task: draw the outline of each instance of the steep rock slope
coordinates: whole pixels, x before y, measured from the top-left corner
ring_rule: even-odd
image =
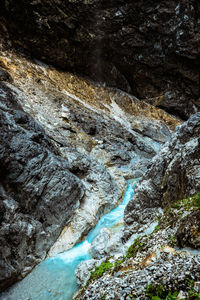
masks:
[[[82,288],[72,299],[155,299],[192,299],[198,299],[200,292],[199,282],[200,270],[200,173],[200,149],[199,145],[200,127],[200,113],[196,113],[186,122],[177,128],[176,132],[149,164],[148,170],[136,185],[134,198],[127,205],[124,216],[125,226],[123,241],[130,246],[125,254],[120,252],[123,249],[117,246],[121,243],[116,239],[116,245],[111,246],[119,251],[114,255],[104,251],[100,257],[94,255],[93,260],[81,263],[76,271],[77,279]],[[101,248],[106,247],[109,240],[102,231]],[[99,245],[94,244],[94,250],[98,250]]]
[[[169,143],[166,143],[157,156],[154,157],[147,171],[138,184],[135,191],[135,197],[129,203],[126,208],[124,217],[126,225],[126,229],[125,236],[129,236],[137,231],[143,225],[151,220],[155,217],[154,213],[158,207],[167,208],[173,203],[184,198],[192,195],[200,191],[200,120],[200,113],[195,113],[189,120],[179,127],[175,134],[172,138]],[[195,217],[192,222],[195,221]]]
[[[56,239],[64,225],[70,221],[74,211],[79,205],[84,193],[84,187],[80,180],[69,171],[69,163],[61,157],[58,151],[47,136],[42,128],[34,119],[24,112],[20,104],[5,85],[1,83],[0,88],[0,203],[1,207],[0,214],[0,219],[1,223],[0,230],[0,250],[1,254],[0,265],[0,288],[8,286],[13,282],[20,278],[22,273],[26,274],[36,264],[46,256],[46,252]]]
[[[1,0],[1,30],[3,34],[9,36],[15,46],[19,49],[24,48],[36,56],[59,67],[78,72],[96,80],[104,82],[127,91],[131,91],[134,95],[155,105],[186,118],[192,113],[199,109],[199,90],[200,16],[200,2],[195,0],[146,1],[118,0],[107,1],[85,0],[72,0],[62,1],[58,0],[30,1]]]
[[[180,122],[168,114],[125,93],[93,84],[69,73],[60,72],[55,69],[36,60],[32,60],[24,54],[18,54],[8,48],[8,41],[3,40],[1,44],[0,62],[1,98],[1,177],[1,253],[1,289],[22,278],[40,261],[44,258],[49,250],[51,255],[70,249],[76,243],[82,240],[87,233],[96,223],[101,215],[107,212],[118,204],[127,185],[125,179],[139,176],[144,172],[149,161],[156,153],[161,145],[170,138],[171,132]]]

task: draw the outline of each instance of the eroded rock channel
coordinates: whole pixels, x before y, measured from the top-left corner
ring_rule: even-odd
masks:
[[[10,0],[1,2],[0,23],[0,245],[0,298],[7,300],[44,299],[61,300],[72,299],[164,299],[199,299],[200,295],[200,146],[199,79],[199,4],[193,0],[159,2],[155,1],[90,1],[21,1],[17,4]]]

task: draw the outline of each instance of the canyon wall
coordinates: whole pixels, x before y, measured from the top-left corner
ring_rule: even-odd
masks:
[[[200,81],[199,77],[200,25],[200,2],[193,0],[147,1],[143,0],[137,1],[121,1],[72,0],[62,1],[58,0],[30,1],[21,0],[17,2],[13,0],[1,0],[1,19],[0,26],[2,34],[8,35],[13,44],[18,50],[25,49],[34,56],[63,69],[77,72],[96,80],[132,93],[137,97],[164,109],[185,119],[191,114],[199,110],[199,85]]]

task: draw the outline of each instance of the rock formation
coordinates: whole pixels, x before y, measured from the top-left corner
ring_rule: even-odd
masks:
[[[46,256],[46,252],[55,240],[66,223],[70,221],[73,212],[78,206],[84,194],[84,187],[78,178],[69,172],[69,167],[67,161],[62,158],[55,147],[51,142],[40,125],[31,117],[25,112],[6,86],[1,83],[0,90],[0,173],[1,183],[0,188],[1,210],[1,230],[0,239],[1,243],[0,247],[1,255],[1,278],[0,287],[6,287],[21,277],[21,273],[25,274],[32,269],[33,266]]]
[[[174,114],[178,115],[185,119],[199,108],[199,56],[200,6],[199,1],[191,0],[173,0],[161,2],[157,0],[146,1],[118,0],[107,1],[85,0],[73,0],[61,1],[43,0],[29,1],[1,0],[1,30],[4,35],[8,35],[17,49],[25,49],[34,56],[63,69],[74,71],[88,76],[94,79],[133,93],[138,99],[143,99]]]
[[[25,275],[46,256],[50,249],[49,256],[67,250],[81,240],[96,223],[99,217],[117,205],[120,200],[127,185],[125,179],[139,176],[145,171],[149,161],[156,153],[161,145],[170,138],[172,130],[181,122],[166,113],[140,101],[134,97],[122,92],[95,85],[83,79],[68,73],[61,72],[37,60],[33,60],[25,54],[21,55],[10,49],[8,40],[2,39],[1,44],[0,64],[1,92],[1,170],[0,174],[1,188],[1,288],[5,288]]]
[[[92,260],[81,264],[76,271],[80,285],[88,285],[77,295],[77,299],[126,299],[136,297],[146,300],[149,296],[146,290],[149,283],[165,285],[162,297],[167,297],[167,292],[182,291],[187,298],[192,293],[187,284],[187,280],[198,280],[200,272],[199,268],[200,226],[199,214],[200,168],[200,104],[199,100],[200,86],[199,62],[200,44],[200,2],[193,0],[150,1],[114,0],[42,0],[0,0],[0,218],[0,291],[5,289],[28,274],[44,258],[68,250],[83,239],[102,216],[118,205],[127,186],[127,179],[141,177],[135,190],[135,196],[126,207],[124,219],[125,227],[123,232],[123,224],[114,234],[108,229],[103,229],[93,242],[91,248]],[[196,249],[186,253],[180,249],[174,250],[175,245],[179,247],[191,247]],[[91,277],[103,265],[105,273]],[[122,250],[128,249],[126,256]]]
[[[135,198],[127,205],[125,213],[126,235],[129,236],[133,233],[137,232],[137,229],[154,217],[155,209],[159,207],[165,208],[169,207],[172,203],[197,193],[200,189],[200,171],[199,167],[200,163],[200,138],[200,113],[196,113],[195,115],[191,116],[189,120],[179,127],[176,133],[172,138],[151,161],[147,171],[138,184],[135,190]]]
[[[76,271],[79,284],[83,287],[73,299],[100,299],[104,297],[108,299],[130,299],[134,297],[138,299],[152,299],[153,295],[159,299],[166,299],[171,296],[176,297],[183,294],[185,300],[199,296],[200,291],[198,287],[200,267],[199,259],[200,235],[200,221],[199,217],[200,197],[200,175],[199,171],[200,159],[199,137],[200,133],[200,113],[196,113],[186,122],[177,128],[171,138],[150,162],[146,172],[138,182],[133,199],[127,205],[124,216],[125,226],[123,241],[131,245],[125,255],[120,240],[115,237],[115,243],[110,250],[110,253],[106,251],[109,247],[111,233],[107,230],[102,231],[98,238],[94,240],[91,251],[93,260],[80,264]],[[153,230],[149,231],[152,226]]]

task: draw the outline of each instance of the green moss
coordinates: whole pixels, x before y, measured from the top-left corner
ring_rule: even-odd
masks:
[[[172,248],[173,247],[176,245],[176,240],[177,242],[176,238],[176,234],[172,235],[174,236],[169,236],[169,244]]]
[[[152,300],[176,300],[179,293],[179,291],[170,291],[163,285],[165,284],[154,284],[150,283],[146,288],[145,294]],[[188,279],[186,279],[186,285],[188,286],[187,293],[188,295],[186,299],[189,300],[199,300],[200,298],[200,294],[195,292],[194,287],[194,280]]]
[[[26,124],[18,124],[20,127],[25,128]]]
[[[134,242],[128,249],[126,256],[127,258],[134,257],[135,257],[138,252],[139,251],[144,250],[146,248],[147,240],[148,239],[146,239],[142,241],[142,237],[138,237],[140,238],[137,238]]]
[[[188,210],[192,208],[196,209],[200,208],[200,192],[198,192],[198,193],[192,196],[178,201],[172,205],[172,208],[179,209],[183,208]]]
[[[176,291],[172,293],[172,292],[167,290],[165,286],[162,284],[158,284],[152,285],[154,284],[150,283],[151,284],[146,287],[146,295],[149,296],[150,299],[155,300],[175,300],[177,298],[178,292]]]
[[[91,271],[91,274],[89,279],[87,283],[87,285],[92,281],[97,279],[101,277],[102,277],[103,274],[108,271],[113,267],[113,264],[108,260],[104,261],[106,262],[102,262],[100,266],[97,267],[96,266],[94,271]]]

